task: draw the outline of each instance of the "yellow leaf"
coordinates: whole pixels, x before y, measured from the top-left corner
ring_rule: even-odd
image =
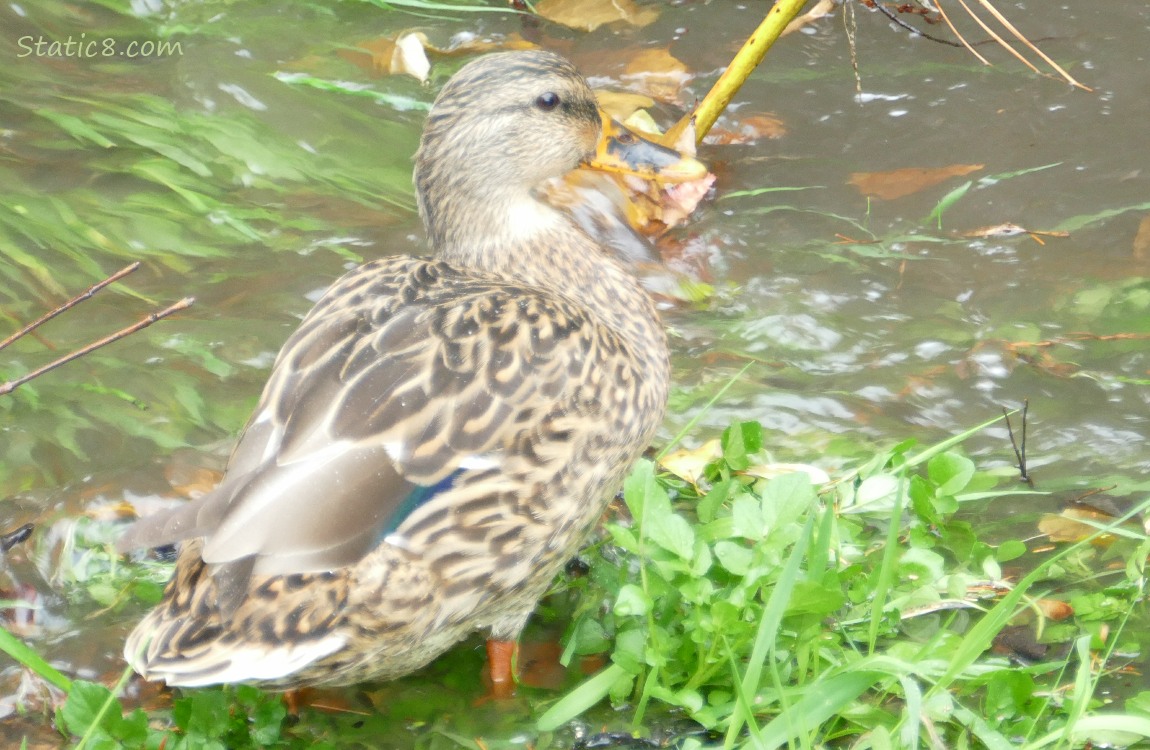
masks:
[[[1097,532],[1096,524],[1103,525],[1112,521],[1113,517],[1099,511],[1083,508],[1067,508],[1060,514],[1045,514],[1038,523],[1039,531],[1048,536],[1052,542],[1077,542]],[[1101,534],[1092,541],[1095,546],[1106,547],[1113,543],[1115,537],[1110,534]]]
[[[596,97],[601,107],[616,120],[624,122],[638,110],[645,109],[654,105],[654,100],[647,96],[641,94],[595,89]]]
[[[657,139],[662,133],[658,125],[648,111],[644,109],[640,109],[635,111],[623,121],[624,126],[632,130],[636,131],[653,139]]]
[[[389,73],[410,75],[423,83],[427,83],[431,65],[426,53],[425,46],[428,40],[424,34],[418,32],[402,34],[396,40],[389,66]]]
[[[670,473],[694,485],[702,478],[705,466],[721,456],[721,444],[719,439],[712,439],[693,449],[681,449],[664,456],[659,462],[660,466]]]
[[[655,21],[660,13],[655,7],[640,7],[632,0],[541,0],[534,5],[535,12],[542,17],[570,28],[586,31],[593,31],[602,25],[624,20],[634,26],[643,27]]]

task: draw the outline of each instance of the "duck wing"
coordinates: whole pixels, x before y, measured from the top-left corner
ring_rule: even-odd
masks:
[[[531,450],[532,435],[565,441],[559,422],[576,412],[593,418],[619,391],[603,375],[623,366],[632,385],[641,379],[632,359],[621,355],[622,342],[583,308],[556,295],[427,259],[395,258],[368,263],[339,280],[317,304],[282,349],[255,412],[233,452],[223,481],[212,493],[174,511],[141,519],[118,542],[122,550],[203,537],[202,559],[242,591],[251,574],[283,575],[336,569],[356,563],[414,510],[467,474],[498,472],[510,453]],[[564,461],[564,451],[548,450],[536,461]]]

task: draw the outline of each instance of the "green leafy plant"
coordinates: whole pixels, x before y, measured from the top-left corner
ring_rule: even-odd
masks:
[[[1072,666],[1059,657],[1024,672],[989,650],[993,640],[1041,595],[1034,586],[1057,570],[1058,561],[1090,549],[1082,542],[1044,561],[1013,587],[1003,578],[1000,563],[1025,555],[1025,545],[1015,539],[988,544],[961,515],[962,508],[1033,493],[1025,489],[999,489],[997,476],[981,471],[954,446],[977,430],[919,452],[908,442],[878,456],[819,494],[802,472],[764,480],[747,471],[761,445],[761,427],[739,422],[723,433],[723,455],[709,464],[699,485],[656,474],[653,463],[642,463],[628,480],[624,497],[632,520],[608,525],[610,540],[592,566],[584,607],[567,630],[567,654],[587,653],[611,642],[610,665],[552,706],[539,720],[541,730],[555,729],[604,698],[633,705],[632,729],[641,729],[648,706],[655,702],[676,707],[724,738],[721,746],[766,748],[883,733],[897,746],[910,746],[942,735],[949,747],[971,735],[989,747],[1009,745],[1020,732],[1038,743],[1041,733],[1088,714],[1089,698],[1071,706],[1043,697]],[[1125,603],[1141,594],[1141,571],[1133,571]],[[1078,643],[1085,622],[1058,635],[1063,642]],[[1086,695],[1096,686],[1097,674],[1085,668]],[[598,591],[607,609],[589,606]],[[1106,620],[1123,622],[1115,610]]]

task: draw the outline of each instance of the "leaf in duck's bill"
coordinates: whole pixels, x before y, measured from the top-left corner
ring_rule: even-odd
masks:
[[[629,233],[619,231],[624,220],[631,229],[649,236],[659,236],[669,228],[685,221],[713,185],[715,177],[697,162],[693,162],[687,174],[664,170],[657,174],[643,175],[602,171],[597,167],[575,170],[561,179],[552,181],[543,188],[548,200],[554,205],[568,211],[584,229],[618,250],[621,255],[637,262],[650,259],[648,248],[632,248],[633,238],[618,237],[619,241],[609,238]],[[685,159],[676,166],[681,168],[695,153],[692,130],[685,147],[663,144],[657,134],[649,134],[649,140],[676,151]],[[613,137],[609,132],[619,127],[606,122],[600,149]],[[657,128],[651,120],[648,126]]]
[[[983,164],[956,164],[945,167],[935,168],[906,168],[882,172],[873,172],[853,173],[848,182],[853,185],[864,195],[885,200],[892,200],[909,195],[938,184],[953,177],[962,176],[983,169]]]
[[[632,0],[541,0],[534,4],[535,12],[548,20],[577,30],[592,31],[603,25],[619,21],[624,21],[634,26],[643,27],[655,21],[659,15],[658,9],[653,7],[640,7]]]

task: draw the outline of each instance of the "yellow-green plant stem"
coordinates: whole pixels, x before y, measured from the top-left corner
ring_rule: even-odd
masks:
[[[750,36],[705,97],[692,111],[669,130],[662,140],[666,143],[674,143],[694,119],[696,131],[696,142],[701,142],[752,72],[762,61],[770,48],[806,4],[806,0],[779,0],[768,12],[764,20]]]

